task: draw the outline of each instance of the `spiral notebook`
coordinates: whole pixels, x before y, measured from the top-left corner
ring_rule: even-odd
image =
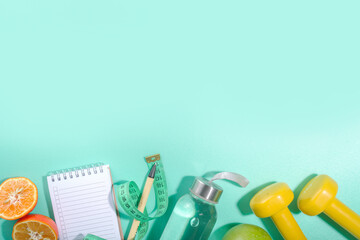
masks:
[[[114,201],[114,192],[112,188],[112,180],[109,165],[94,165],[81,168],[64,170],[55,172],[47,177],[48,185],[53,209],[56,223],[59,231],[59,239],[64,240],[82,240],[88,234],[92,234],[108,240],[118,240],[123,239],[123,236],[120,223],[120,219],[117,213],[116,201]]]

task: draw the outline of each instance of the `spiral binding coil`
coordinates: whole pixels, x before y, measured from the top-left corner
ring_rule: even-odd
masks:
[[[104,164],[102,163],[95,163],[97,164],[93,164],[80,167],[76,168],[72,168],[60,170],[50,173],[51,178],[52,182],[66,180],[70,178],[71,179],[80,177],[80,175],[83,176],[101,173],[103,173],[103,168]]]

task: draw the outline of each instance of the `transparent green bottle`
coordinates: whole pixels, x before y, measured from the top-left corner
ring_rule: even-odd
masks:
[[[222,172],[213,177],[210,181],[201,177],[196,178],[191,188],[189,193],[184,195],[178,200],[161,237],[161,240],[206,240],[209,238],[217,219],[217,214],[215,206],[218,202],[223,190],[220,186],[212,182],[213,180],[222,179],[227,179],[235,182],[244,187],[248,184],[248,180],[239,174],[226,172]]]

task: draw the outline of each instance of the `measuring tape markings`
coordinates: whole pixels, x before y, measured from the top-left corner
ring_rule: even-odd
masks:
[[[140,225],[137,232],[136,239],[142,239],[145,235],[148,229],[148,221],[162,216],[166,212],[168,205],[168,193],[165,175],[163,165],[159,155],[154,155],[145,158],[149,169],[156,163],[157,164],[156,169],[155,177],[153,185],[155,194],[156,202],[156,214],[152,217],[149,216],[146,206],[143,213],[138,210],[137,206],[141,197],[141,193],[136,183],[132,181],[127,182],[115,187],[116,195],[120,204],[126,213],[130,216],[140,221]]]

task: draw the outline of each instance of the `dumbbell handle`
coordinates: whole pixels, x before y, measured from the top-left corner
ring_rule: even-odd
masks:
[[[296,221],[291,213],[288,208],[285,208],[279,212],[275,214],[271,217],[281,234],[285,240],[306,240],[306,238]]]
[[[332,202],[327,208],[324,212],[324,213],[336,222],[345,229],[355,236],[355,237],[360,239],[360,216],[353,211],[340,201],[336,198],[332,201]]]

